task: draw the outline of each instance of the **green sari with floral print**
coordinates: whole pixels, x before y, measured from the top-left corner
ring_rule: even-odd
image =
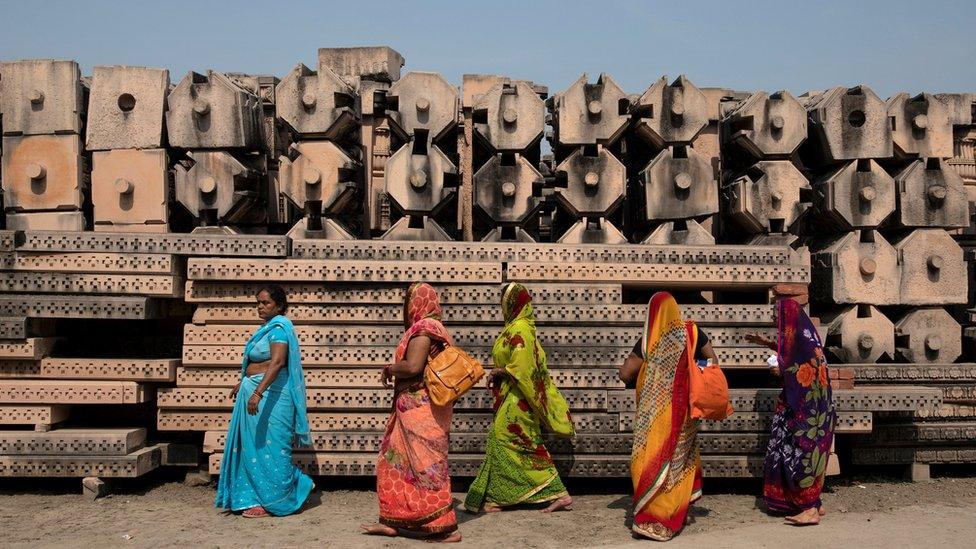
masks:
[[[494,420],[488,431],[485,458],[465,500],[465,507],[474,513],[485,507],[502,507],[520,504],[549,502],[569,494],[561,480],[543,440],[543,430],[568,438],[575,434],[568,404],[555,386],[548,371],[545,352],[536,340],[535,319],[528,291],[520,284],[510,284],[505,290],[502,305],[506,325],[494,344],[492,352],[494,366],[505,370],[505,377],[494,385]]]

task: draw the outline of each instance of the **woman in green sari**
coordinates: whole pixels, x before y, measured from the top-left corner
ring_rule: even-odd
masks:
[[[510,282],[503,291],[502,304],[505,326],[495,343],[492,352],[494,367],[487,380],[494,393],[495,418],[488,432],[485,458],[465,500],[465,508],[471,512],[494,512],[513,505],[550,503],[542,512],[551,512],[568,508],[573,501],[561,480],[543,440],[543,428],[559,436],[571,437],[575,434],[568,404],[553,383],[547,367],[546,354],[536,339],[535,318],[529,293],[523,285]]]

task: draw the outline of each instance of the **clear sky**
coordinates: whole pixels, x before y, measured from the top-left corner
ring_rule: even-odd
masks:
[[[577,1],[388,2],[384,0],[335,2],[226,2],[167,0],[144,2],[4,0],[0,3],[0,60],[40,57],[77,59],[87,75],[99,63],[168,67],[175,83],[189,70],[215,70],[284,75],[299,61],[314,69],[318,47],[388,44],[408,60],[404,70],[438,71],[458,85],[463,73],[491,73],[531,79],[558,92],[586,71],[593,81],[600,72],[608,72],[628,93],[639,93],[659,76],[685,74],[700,86],[720,86],[743,90],[788,90],[795,93],[837,85],[868,84],[883,98],[900,91],[976,92],[976,0],[923,0],[691,1]]]

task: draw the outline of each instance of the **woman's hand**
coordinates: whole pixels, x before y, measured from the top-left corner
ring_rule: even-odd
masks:
[[[247,403],[247,410],[250,415],[256,415],[258,410],[258,406],[262,396],[255,392],[252,394]]]
[[[392,371],[392,365],[387,365],[382,368],[381,374],[381,381],[384,387],[385,388],[389,388],[394,378]]]
[[[239,391],[241,383],[239,380],[231,390],[228,396],[232,400],[236,400],[236,397]]]
[[[777,348],[776,347],[776,342],[773,341],[757,333],[749,333],[744,336],[744,338],[747,342],[773,349]]]
[[[492,386],[500,384],[503,378],[507,375],[507,371],[503,368],[492,368],[488,373],[486,381],[486,387],[490,389]]]

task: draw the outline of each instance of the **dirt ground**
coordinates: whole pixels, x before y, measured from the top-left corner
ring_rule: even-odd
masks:
[[[348,547],[421,547],[416,540],[367,537],[357,533],[360,522],[376,519],[376,501],[368,482],[342,483],[319,493],[304,511],[291,517],[251,520],[219,512],[213,508],[214,486],[188,486],[172,478],[157,477],[117,486],[112,496],[91,502],[80,494],[80,482],[22,481],[0,483],[0,545],[7,547],[286,547],[309,546]],[[757,482],[714,487],[692,510],[697,521],[671,542],[668,547],[827,547],[973,547],[976,539],[976,478],[937,478],[931,482],[914,484],[887,479],[860,480],[850,479],[833,480],[824,498],[828,513],[820,527],[797,528],[759,512],[754,491],[759,489]],[[545,516],[536,510],[518,510],[487,516],[474,516],[458,511],[465,547],[536,547],[645,546],[654,542],[633,540],[627,528],[630,501],[625,484],[612,482],[584,488],[590,493],[577,494],[572,511]],[[456,504],[464,497],[458,492]]]

